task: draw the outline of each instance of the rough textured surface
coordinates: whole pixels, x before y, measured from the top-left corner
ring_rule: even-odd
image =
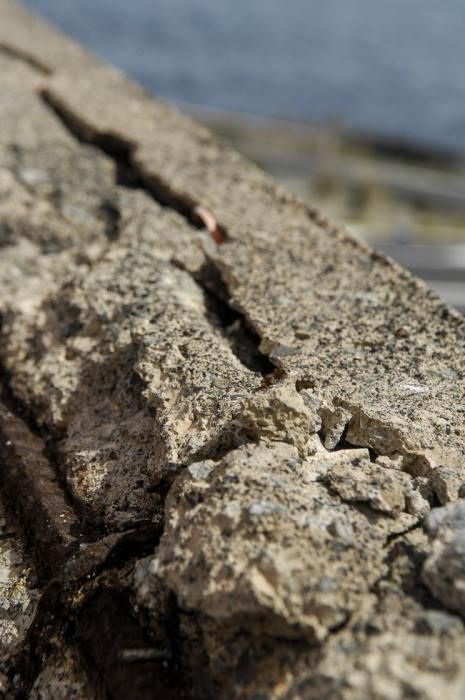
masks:
[[[370,511],[364,513],[352,508],[317,482],[311,465],[301,460],[295,447],[277,442],[274,447],[250,446],[232,452],[214,467],[206,479],[191,477],[192,468],[178,482],[169,497],[166,528],[154,567],[157,574],[188,608],[202,611],[215,619],[223,619],[251,627],[252,632],[294,637],[306,636],[315,641],[322,641],[330,630],[344,623],[385,569],[383,545],[389,535],[397,533],[412,524],[413,517],[406,515],[396,521],[380,518]],[[342,464],[347,472],[354,466],[349,452]],[[391,496],[389,486],[378,483],[379,494],[387,490],[386,500]]]
[[[273,362],[311,386],[325,411],[321,416],[327,420],[334,411],[340,415],[340,434],[346,429],[346,440],[353,444],[370,447],[379,454],[403,456],[405,467],[413,473],[429,475],[440,465],[455,469],[463,465],[463,368],[464,322],[457,314],[443,307],[424,286],[405,272],[370,251],[344,244],[332,235],[316,239],[303,230],[286,230],[286,244],[274,249],[264,237],[223,245],[217,257],[235,304],[241,308],[261,338],[261,349],[269,354]],[[328,432],[336,426],[329,420]]]
[[[448,506],[434,510],[429,516],[426,522],[426,526],[432,540],[432,551],[425,563],[423,569],[423,578],[435,596],[447,607],[465,616],[465,501],[462,500]]]
[[[215,697],[262,700],[463,697],[465,693],[464,570],[464,320],[401,268],[357,242],[291,196],[205,131],[7,0],[0,0],[0,376],[3,401],[0,412],[0,490],[8,512],[0,538],[0,689],[12,697]]]

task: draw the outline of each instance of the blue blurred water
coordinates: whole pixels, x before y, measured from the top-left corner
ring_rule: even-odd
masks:
[[[338,120],[353,127],[449,147],[465,151],[465,0],[250,0],[77,0],[27,0],[26,4],[41,12],[103,57],[125,70],[157,94],[171,99],[255,114],[305,121]]]

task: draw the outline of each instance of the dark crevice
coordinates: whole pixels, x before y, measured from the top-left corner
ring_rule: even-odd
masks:
[[[43,76],[50,76],[53,72],[53,70],[43,62],[33,55],[23,49],[17,47],[0,41],[0,52],[9,57],[25,63]]]
[[[160,205],[174,210],[182,216],[193,226],[198,229],[208,228],[214,241],[219,244],[227,240],[227,235],[224,229],[218,223],[214,230],[210,230],[202,215],[203,208],[195,201],[186,195],[175,192],[167,183],[153,174],[145,174],[134,160],[135,144],[114,133],[97,131],[88,126],[77,116],[57,99],[53,92],[45,87],[40,93],[42,100],[54,113],[68,130],[79,142],[95,146],[105,153],[116,163],[116,180],[118,184],[145,191],[149,195]]]
[[[386,537],[386,541],[384,545],[385,548],[389,547],[395,544],[399,540],[403,538],[408,534],[417,529],[422,529],[423,525],[421,517],[419,520],[404,529],[400,532],[391,533]]]
[[[198,273],[193,274],[177,261],[173,260],[173,264],[188,272],[203,291],[208,317],[212,325],[221,330],[222,335],[233,353],[245,367],[256,374],[260,374],[265,378],[276,372],[276,368],[266,355],[259,350],[260,340],[258,335],[250,325],[243,314],[233,308],[229,300],[229,293],[215,265],[211,262],[205,264]]]
[[[116,170],[115,177],[115,185],[135,190],[140,189],[142,185],[140,177],[136,171],[127,163],[120,161],[115,161],[115,166]]]
[[[266,377],[276,369],[267,356],[259,350],[260,338],[241,313],[233,308],[229,300],[229,292],[214,264],[210,262],[204,265],[198,274],[194,275],[194,279],[204,292],[207,309],[212,324],[220,328],[224,337],[233,353],[248,370]]]

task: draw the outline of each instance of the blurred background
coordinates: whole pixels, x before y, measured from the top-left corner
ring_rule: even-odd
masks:
[[[330,0],[153,0],[26,0],[26,4],[37,10],[102,57],[121,68],[154,93],[186,109],[305,199],[427,280],[445,300],[465,312],[465,0]]]

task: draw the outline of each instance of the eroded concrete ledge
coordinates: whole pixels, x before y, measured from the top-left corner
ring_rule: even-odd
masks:
[[[465,695],[463,589],[465,465],[464,420],[465,321],[408,272],[340,231],[186,117],[158,101],[9,0],[0,0],[0,364],[4,406],[0,408],[2,527],[0,534],[0,607],[4,642],[0,649],[0,687],[12,697],[27,693],[32,697],[124,698],[136,686],[140,697],[211,697],[263,699],[461,698]]]

